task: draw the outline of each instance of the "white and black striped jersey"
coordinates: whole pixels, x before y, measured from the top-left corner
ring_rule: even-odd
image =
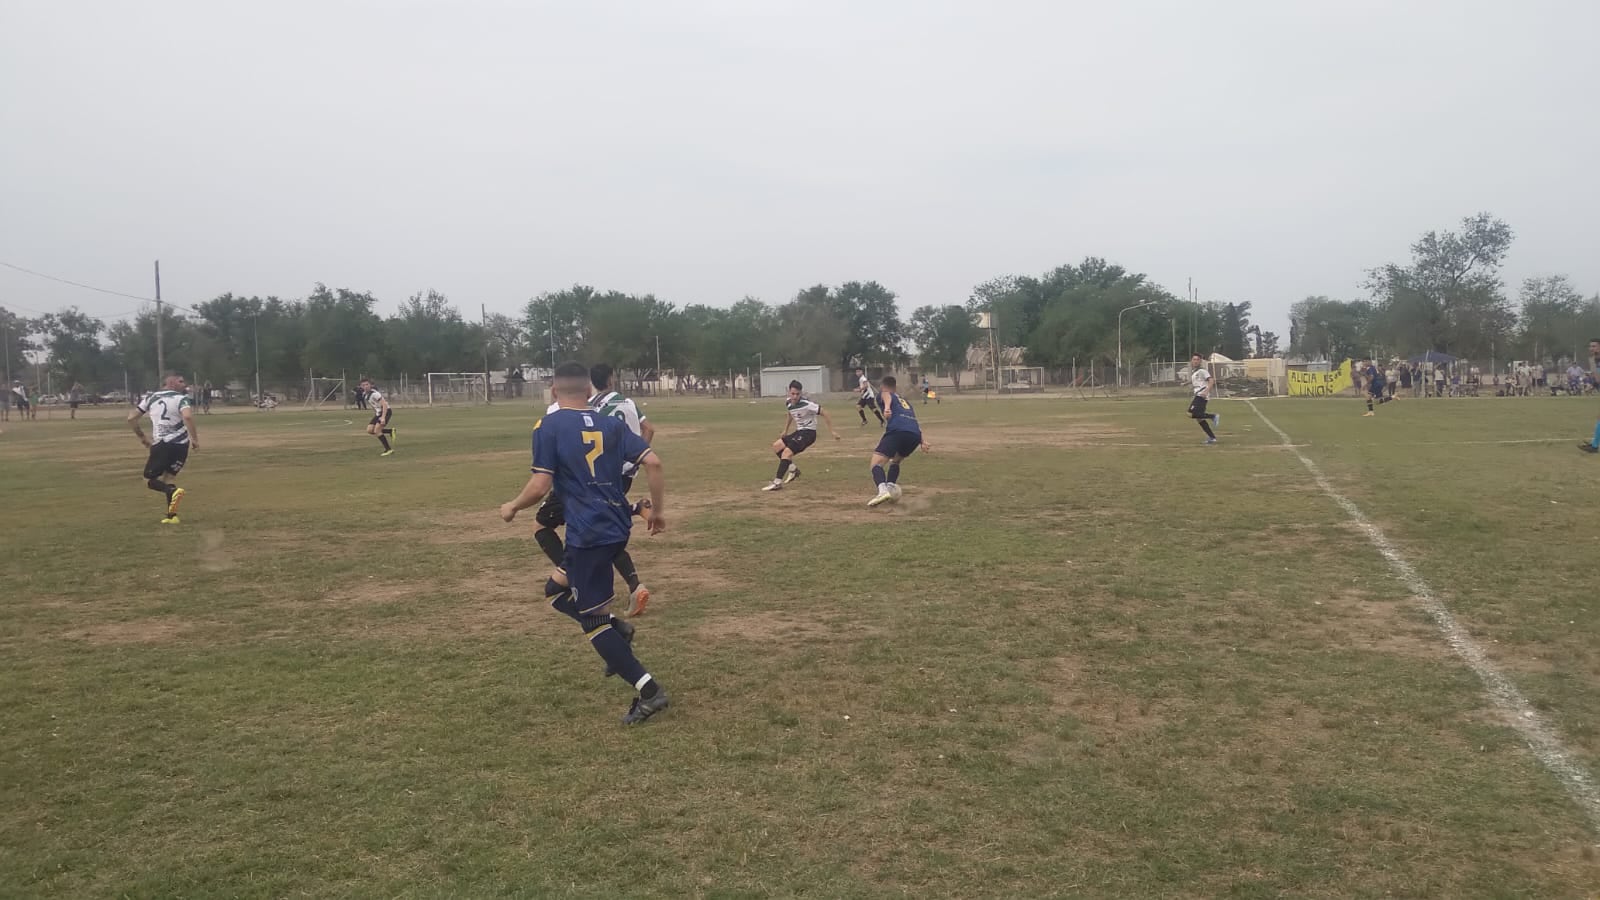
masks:
[[[646,417],[640,412],[635,402],[614,391],[596,394],[590,401],[590,406],[602,415],[622,419],[633,433],[642,437],[642,424]]]
[[[380,412],[384,399],[384,395],[378,390],[374,388],[367,393],[366,399],[371,409],[376,413]]]
[[[820,405],[809,398],[803,397],[792,401],[786,401],[786,408],[794,423],[795,431],[815,431],[817,427],[817,417],[820,411]]]
[[[858,385],[860,392],[860,398],[864,400],[872,400],[876,398],[876,393],[873,388],[871,381],[863,373],[858,380]]]
[[[150,415],[153,427],[153,442],[158,443],[186,444],[189,440],[187,426],[182,417],[182,410],[193,405],[187,393],[162,389],[153,392],[140,401],[137,409]]]

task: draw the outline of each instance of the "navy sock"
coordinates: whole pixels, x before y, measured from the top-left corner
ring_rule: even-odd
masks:
[[[887,482],[897,484],[900,472],[900,467],[899,463],[893,463],[888,467],[887,474]]]
[[[883,466],[875,464],[872,468],[872,473],[875,485],[881,485],[887,482],[887,476]]]
[[[564,549],[561,538],[553,529],[542,527],[535,531],[534,537],[540,548],[554,566],[561,566],[564,558]]]
[[[546,597],[553,609],[582,624],[576,605],[576,601],[569,586],[561,586],[552,579],[548,579],[545,589]]]
[[[620,632],[608,623],[587,635],[596,651],[613,671],[631,685],[638,684],[647,674],[645,668],[634,655],[629,644]]]

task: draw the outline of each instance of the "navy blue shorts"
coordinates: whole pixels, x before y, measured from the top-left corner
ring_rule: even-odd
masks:
[[[886,457],[909,457],[920,446],[922,439],[920,432],[902,431],[885,431],[876,448],[875,452]]]
[[[614,562],[618,554],[626,548],[627,541],[618,543],[584,548],[574,547],[569,544],[565,549],[563,565],[580,614],[598,614],[614,597]]]
[[[1368,394],[1372,397],[1379,397],[1385,392],[1386,386],[1386,382],[1378,382],[1368,385]]]

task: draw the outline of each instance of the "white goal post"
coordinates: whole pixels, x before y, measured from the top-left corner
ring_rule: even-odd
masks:
[[[1044,374],[1044,369],[1040,367],[1008,366],[1000,368],[1000,376],[999,389],[1003,391],[1018,392],[1042,391],[1045,385]]]
[[[346,406],[348,401],[345,377],[333,378],[308,376],[308,391],[304,406],[305,409],[320,409],[327,405]]]
[[[426,374],[426,400],[429,405],[484,404],[489,403],[489,387],[487,375],[482,372],[469,373],[453,372],[434,372]]]

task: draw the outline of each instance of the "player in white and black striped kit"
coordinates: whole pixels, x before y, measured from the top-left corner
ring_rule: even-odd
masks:
[[[780,438],[771,446],[780,459],[776,476],[770,484],[764,487],[763,491],[777,491],[782,489],[783,485],[799,477],[800,471],[793,459],[814,443],[817,437],[816,420],[820,416],[836,441],[841,439],[826,411],[821,408],[819,404],[803,395],[801,382],[796,380],[789,383],[786,404],[786,414]],[[792,423],[794,431],[788,431]]]
[[[886,423],[882,414],[876,390],[862,368],[857,368],[856,373],[858,377],[858,389],[859,393],[857,407],[862,426],[867,425],[866,410],[870,408],[882,426]]]
[[[1212,426],[1220,424],[1220,415],[1207,412],[1207,406],[1214,377],[1204,367],[1203,356],[1196,354],[1191,358],[1191,383],[1193,398],[1188,409],[1188,415],[1197,421],[1207,436],[1206,445],[1213,445],[1218,442]]]

